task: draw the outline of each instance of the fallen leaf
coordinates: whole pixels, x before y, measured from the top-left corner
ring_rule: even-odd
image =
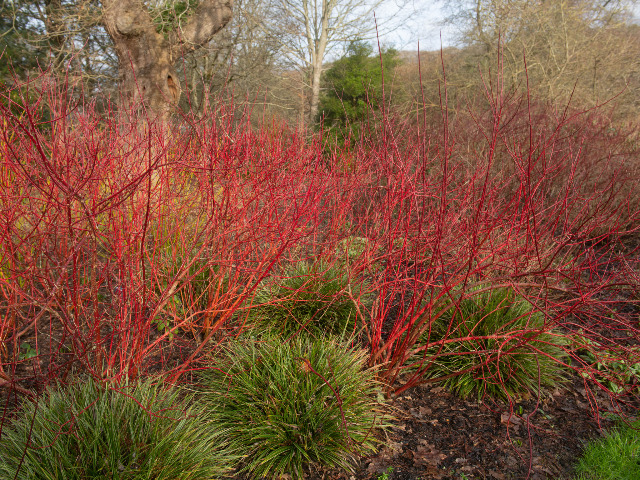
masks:
[[[578,410],[572,407],[567,405],[557,407],[561,410],[571,414],[577,414],[578,412]]]
[[[432,414],[432,410],[430,408],[426,407],[420,407],[416,409],[410,409],[410,412],[414,418],[416,418],[418,422],[423,422],[427,421],[424,418],[424,417]]]
[[[390,462],[401,454],[403,450],[402,444],[398,442],[389,442],[383,447],[378,455],[372,459],[367,468],[369,473],[378,475],[388,468]]]
[[[388,442],[381,450],[377,457],[377,458],[381,458],[384,460],[389,460],[401,454],[403,450],[403,445],[399,442]]]
[[[520,466],[519,460],[510,455],[508,456],[506,456],[505,461],[510,468],[514,469],[518,467],[519,464]]]
[[[492,476],[491,477],[496,479],[498,480],[502,480],[506,478],[504,474],[497,472],[494,470],[489,470],[488,474]]]
[[[430,466],[437,467],[441,461],[445,459],[446,455],[437,450],[435,446],[422,439],[419,445],[413,453],[412,451],[414,466],[419,467]]]
[[[586,409],[588,406],[588,404],[580,401],[578,400],[576,400],[576,404],[578,408],[582,409]]]
[[[506,424],[518,425],[522,423],[522,419],[508,412],[505,412],[501,414],[501,423]]]
[[[540,466],[536,467],[536,469],[543,473],[547,475],[547,478],[558,478],[558,472],[555,472],[545,467]]]

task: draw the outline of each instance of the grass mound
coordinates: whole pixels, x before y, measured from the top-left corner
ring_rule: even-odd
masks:
[[[633,423],[619,426],[612,431],[604,438],[588,444],[583,455],[576,468],[577,480],[640,480],[640,418]]]
[[[202,399],[211,412],[211,419],[229,439],[233,448],[246,454],[242,469],[255,478],[275,478],[286,473],[302,479],[304,468],[312,463],[333,467],[351,468],[356,457],[375,451],[374,427],[381,425],[383,414],[378,387],[372,370],[365,369],[366,357],[364,352],[327,339],[312,339],[299,336],[286,343],[276,337],[266,337],[260,340],[242,339],[230,344],[215,367],[203,373],[204,390]]]
[[[506,398],[526,393],[541,394],[541,387],[553,387],[564,380],[563,368],[555,359],[561,359],[566,355],[562,347],[565,342],[561,336],[556,335],[545,326],[544,316],[540,313],[532,312],[530,304],[518,298],[512,290],[500,289],[484,292],[462,300],[457,307],[453,306],[442,316],[433,328],[429,342],[451,340],[440,346],[435,346],[427,350],[427,356],[436,358],[428,374],[431,378],[447,377],[442,381],[446,387],[463,397],[467,397],[474,393],[481,399],[485,395],[494,398]]]
[[[305,332],[311,335],[333,334],[337,335],[352,334],[357,327],[358,311],[354,298],[367,303],[367,297],[360,294],[364,289],[362,285],[353,284],[346,269],[341,268],[339,264],[328,264],[321,261],[314,263],[300,261],[288,267],[278,282],[264,285],[256,294],[253,307],[249,313],[249,321],[262,329],[269,330],[286,338],[300,332]]]
[[[185,407],[175,389],[163,389],[149,380],[132,387],[126,387],[118,391],[102,387],[92,381],[63,388],[51,388],[38,404],[28,403],[15,421],[3,430],[0,445],[0,478],[85,480],[90,479],[134,479],[198,480],[218,477],[228,471],[232,462],[219,437],[203,426],[193,411]]]

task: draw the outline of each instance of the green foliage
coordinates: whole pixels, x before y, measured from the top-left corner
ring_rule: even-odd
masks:
[[[332,265],[322,261],[312,263],[301,261],[286,268],[280,280],[274,283],[265,283],[257,292],[254,299],[254,306],[250,309],[248,320],[260,328],[272,330],[285,338],[301,331],[314,335],[336,334],[340,335],[353,333],[357,327],[358,309],[353,299],[359,299],[360,303],[368,304],[369,300],[365,294],[366,288],[363,283],[352,283],[348,270],[338,263]],[[361,306],[360,311],[365,311]]]
[[[274,336],[258,339],[240,339],[228,345],[220,358],[201,375],[204,388],[201,400],[209,407],[212,421],[229,439],[233,448],[246,454],[242,469],[253,477],[277,478],[285,473],[303,479],[303,469],[311,463],[350,469],[358,455],[369,454],[375,450],[374,426],[382,426],[383,415],[380,395],[373,371],[365,368],[367,358],[365,352],[328,339],[312,339],[299,336],[284,344],[281,337]]]
[[[29,10],[33,9],[33,4],[22,0],[4,1],[0,3],[0,55],[4,52],[0,61],[0,83],[10,84],[14,74],[20,79],[24,78],[29,71],[39,71],[39,64],[46,68],[47,56],[47,49],[36,43],[35,38],[39,33],[40,28],[31,22],[29,16]]]
[[[389,477],[393,472],[393,467],[389,466],[384,473],[379,476],[378,476],[377,480],[389,480],[390,477]]]
[[[532,312],[530,304],[518,298],[512,290],[498,289],[475,294],[460,301],[458,306],[452,305],[432,328],[430,343],[446,339],[454,340],[441,346],[435,346],[427,350],[427,356],[435,358],[433,366],[426,374],[433,378],[452,376],[443,381],[444,385],[462,397],[467,397],[475,392],[480,400],[485,395],[495,398],[506,398],[527,392],[540,395],[539,387],[554,387],[565,378],[562,367],[555,359],[560,360],[565,356],[562,337],[546,330],[543,313]]]
[[[589,379],[595,372],[595,380],[615,394],[631,391],[640,392],[640,347],[630,347],[625,351],[613,351],[603,344],[589,339],[580,333],[573,337],[573,349],[578,356],[591,367],[589,372],[583,371],[582,376]]]
[[[60,479],[70,480],[105,479],[198,479],[218,477],[227,471],[233,460],[224,448],[222,440],[194,416],[195,412],[184,407],[175,389],[164,389],[149,380],[138,385],[125,387],[119,392],[98,385],[93,382],[49,389],[38,404],[28,403],[14,421],[3,429],[0,445],[0,478],[10,478],[35,480]]]
[[[618,426],[604,438],[588,444],[582,457],[579,461],[576,470],[577,475],[576,480],[640,480],[640,420],[636,420],[635,423]]]
[[[382,99],[383,77],[380,57],[374,54],[372,47],[364,41],[358,40],[350,44],[345,55],[340,59],[334,62],[324,75],[324,94],[320,97],[318,122],[324,120],[325,135],[329,137],[329,141],[341,146],[350,137],[353,144],[360,136],[361,122],[366,119],[369,108],[378,108]],[[398,63],[397,52],[391,48],[382,51],[382,63],[385,75],[389,75]]]
[[[196,0],[182,0],[172,1],[170,0],[160,5],[153,14],[153,17],[157,32],[165,34],[175,29],[182,17],[187,14],[193,12],[199,2]]]
[[[20,348],[19,360],[27,360],[33,358],[37,356],[37,353],[33,348],[30,343],[26,342],[22,342]]]
[[[153,322],[160,333],[167,333],[167,338],[168,336],[169,341],[173,340],[174,336],[172,329],[172,324],[169,319],[165,317],[159,316],[153,320]]]

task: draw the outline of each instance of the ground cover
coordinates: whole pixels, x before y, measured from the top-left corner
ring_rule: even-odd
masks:
[[[247,115],[226,104],[213,105],[206,118],[185,117],[176,125],[162,125],[130,111],[136,122],[92,111],[92,105],[76,105],[54,85],[43,82],[16,88],[2,106],[0,149],[0,309],[2,436],[20,415],[19,406],[46,399],[47,389],[90,380],[119,395],[127,385],[158,376],[190,394],[202,388],[203,372],[218,372],[213,420],[234,386],[247,384],[295,375],[312,385],[263,398],[265,402],[292,401],[293,408],[273,409],[262,423],[288,427],[287,444],[262,453],[230,425],[250,426],[255,416],[236,422],[218,417],[220,431],[235,441],[233,455],[253,455],[236,475],[302,473],[311,478],[375,478],[386,473],[391,478],[568,478],[585,442],[611,423],[606,415],[634,416],[638,406],[639,287],[637,157],[631,133],[611,129],[599,112],[559,112],[520,96],[487,87],[485,103],[469,107],[468,115],[449,116],[444,100],[439,119],[405,119],[382,112],[359,145],[328,153],[319,140],[273,125],[253,130]],[[347,383],[333,368],[340,360],[318,361],[299,353],[287,358],[284,348],[302,341],[326,341],[325,334],[358,357],[363,371],[375,372],[377,393],[367,387],[373,411],[390,404],[388,421],[347,415]],[[268,332],[284,350],[267,354],[251,348],[236,354],[256,360],[231,374],[232,351]],[[333,423],[295,435],[295,421],[268,417],[308,408],[311,417],[334,410]],[[348,435],[327,452],[322,439],[313,454],[299,445],[311,445],[327,431]],[[34,101],[8,104],[25,88],[35,88]],[[68,426],[52,424],[53,439],[75,434]],[[256,402],[252,415],[269,410]],[[288,360],[264,364],[271,356]],[[369,451],[378,440],[379,454]]]
[[[586,450],[577,467],[581,478],[602,478],[606,479],[623,478],[629,479],[638,478],[640,475],[639,471],[638,452],[640,448],[640,438],[637,433],[638,421],[633,423],[623,422],[615,427],[601,440],[592,442],[587,446]]]

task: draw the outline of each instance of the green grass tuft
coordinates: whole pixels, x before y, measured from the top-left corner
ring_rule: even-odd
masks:
[[[621,425],[610,432],[605,438],[589,443],[586,448],[583,456],[576,467],[577,480],[640,480],[640,418],[631,424]]]
[[[338,265],[331,265],[321,261],[312,264],[302,261],[288,267],[278,282],[264,285],[256,293],[252,307],[249,312],[249,322],[263,330],[269,330],[286,338],[300,332],[305,332],[311,335],[322,336],[326,334],[343,335],[349,336],[355,332],[358,327],[359,310],[353,299],[368,304],[368,296],[360,294],[365,290],[362,284],[352,284],[347,270]],[[366,310],[360,307],[360,312]]]
[[[233,448],[246,454],[241,469],[254,477],[276,478],[286,473],[302,479],[304,469],[310,464],[351,469],[357,456],[375,451],[375,427],[381,426],[384,418],[379,389],[372,370],[365,369],[366,353],[328,339],[314,339],[298,336],[285,344],[279,337],[265,337],[261,340],[240,339],[229,345],[213,368],[206,370],[202,378],[204,387],[202,401],[209,406],[212,422],[225,432]]]
[[[540,387],[553,387],[564,380],[564,369],[555,359],[565,358],[562,337],[549,332],[545,325],[544,316],[540,313],[532,312],[530,304],[518,298],[512,290],[500,289],[481,293],[461,301],[458,308],[452,306],[433,327],[430,338],[430,343],[446,339],[455,340],[440,347],[435,346],[427,350],[427,356],[436,356],[433,365],[427,373],[431,378],[448,377],[442,384],[465,399],[475,393],[481,400],[485,395],[494,398],[506,398],[526,393],[541,394]],[[457,341],[466,337],[474,337]]]
[[[49,389],[37,404],[28,403],[12,423],[3,429],[0,445],[0,478],[40,480],[135,479],[197,480],[217,478],[229,470],[233,460],[212,428],[204,428],[197,412],[186,408],[179,399],[177,389],[163,389],[149,380],[134,386],[122,388],[120,392],[100,386],[92,381],[86,383]]]

